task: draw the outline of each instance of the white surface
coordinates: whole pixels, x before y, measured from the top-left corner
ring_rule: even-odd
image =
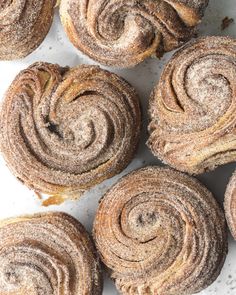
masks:
[[[7,217],[28,213],[51,210],[57,210],[64,211],[71,214],[80,220],[84,224],[88,231],[91,231],[94,216],[99,200],[109,187],[117,181],[121,176],[134,169],[151,164],[156,164],[160,165],[159,161],[152,156],[145,144],[147,137],[146,127],[147,121],[147,107],[150,91],[158,80],[159,76],[164,64],[168,61],[170,54],[168,54],[160,61],[156,59],[149,59],[133,69],[123,70],[118,70],[110,69],[127,79],[137,90],[140,96],[143,108],[144,122],[142,141],[140,145],[139,150],[133,161],[125,171],[120,175],[99,185],[86,194],[79,201],[68,201],[64,204],[60,206],[53,206],[49,208],[42,208],[34,193],[23,186],[11,175],[0,156],[0,194],[1,198],[0,215],[0,219]],[[48,36],[40,48],[28,57],[21,61],[13,62],[0,62],[0,100],[17,73],[32,63],[38,61],[46,61],[63,65],[74,66],[83,63],[93,64],[94,62],[83,56],[68,42],[60,23],[58,13],[56,14],[53,26]],[[222,33],[220,28],[222,19],[226,16],[232,17],[236,20],[236,0],[211,0],[203,22],[200,28],[200,35],[229,35],[236,38],[236,24],[232,25]],[[236,294],[236,244],[229,234],[229,253],[224,267],[220,276],[215,283],[206,290],[200,293],[202,295],[212,294],[217,295]],[[214,172],[198,177],[214,194],[218,200],[222,205],[225,188],[230,176],[235,168],[236,164],[232,164],[219,168]],[[112,282],[106,278],[104,293],[106,295],[110,295],[117,294]]]

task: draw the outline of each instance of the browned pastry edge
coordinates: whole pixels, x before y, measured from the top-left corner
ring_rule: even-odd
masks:
[[[234,172],[227,186],[227,188],[225,194],[224,206],[226,218],[229,228],[234,239],[236,240],[236,172]]]
[[[44,40],[52,24],[56,0],[44,0],[40,1],[36,0],[29,1],[23,0],[16,0],[14,1],[5,1],[0,8],[0,60],[10,60],[22,58],[33,52]]]
[[[39,294],[48,295],[57,294],[86,295],[101,295],[103,284],[100,263],[93,244],[89,236],[84,228],[76,219],[69,215],[61,212],[48,212],[11,218],[0,221],[0,269],[1,273],[0,280],[0,294],[8,295]]]
[[[36,63],[20,73],[15,79],[6,94],[0,113],[0,143],[1,151],[8,166],[14,175],[26,185],[36,191],[54,196],[45,205],[49,205],[55,201],[59,203],[69,197],[77,197],[91,187],[121,172],[131,161],[138,146],[141,124],[141,117],[139,101],[135,90],[123,79],[112,73],[95,66],[80,66],[70,69],[46,63]]]
[[[63,26],[71,42],[85,54],[96,61],[109,66],[124,67],[131,67],[141,62],[145,59],[151,56],[156,56],[161,57],[164,53],[180,47],[184,43],[196,35],[196,26],[200,21],[208,4],[208,0],[190,1],[181,0],[149,1],[135,1],[131,0],[125,1],[105,1],[101,0],[97,1],[91,0],[86,1],[70,0],[62,0],[60,6],[60,13]]]
[[[200,38],[193,42],[191,42],[178,51],[167,64],[157,85],[154,89],[150,98],[149,114],[150,118],[149,130],[150,134],[148,145],[154,154],[165,163],[173,167],[178,170],[192,174],[198,174],[214,169],[220,165],[235,161],[236,157],[235,145],[236,139],[235,134],[236,84],[235,82],[236,40],[228,37],[215,36]]]
[[[115,281],[117,287],[121,294],[128,295],[181,295],[199,292],[210,285],[218,276],[223,266],[228,249],[226,225],[223,212],[210,192],[197,180],[182,173],[167,168],[147,167],[133,172],[124,177],[105,194],[100,203],[94,223],[93,233],[96,246],[103,262],[110,270],[111,276]]]

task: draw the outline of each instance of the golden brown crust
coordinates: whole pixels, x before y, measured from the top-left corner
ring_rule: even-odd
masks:
[[[168,169],[153,167],[148,167],[134,172],[120,180],[104,197],[101,202],[95,219],[94,228],[95,243],[103,261],[111,270],[111,275],[115,282],[117,287],[122,294],[139,295],[180,295],[196,293],[210,285],[218,276],[224,263],[227,252],[227,235],[224,214],[210,192],[196,180],[179,172]]]
[[[62,0],[60,6],[60,13],[62,22],[66,32],[71,42],[84,53],[99,62],[110,66],[127,67],[134,66],[152,55],[160,57],[163,53],[175,49],[194,36],[196,32],[195,28],[202,18],[205,9],[209,0],[162,0],[158,1],[154,0],[95,0]]]
[[[0,60],[10,60],[24,57],[28,55],[40,45],[46,36],[51,26],[54,12],[54,6],[57,0],[33,0],[29,1],[23,0],[15,0],[13,1],[5,0],[0,2]]]
[[[80,295],[97,295],[102,294],[102,278],[100,264],[93,245],[84,227],[76,220],[72,217],[64,213],[45,213],[29,216],[24,216],[10,219],[0,222],[0,294],[3,295],[43,295],[61,294]]]
[[[166,163],[179,170],[193,174],[197,174],[213,169],[218,166],[236,160],[236,152],[235,148],[236,140],[236,118],[235,114],[236,108],[236,40],[225,37],[206,37],[189,44],[178,52],[174,56],[167,65],[163,72],[159,83],[153,91],[150,101],[150,114],[151,122],[149,126],[150,136],[148,144],[154,154]]]
[[[6,94],[0,114],[0,147],[7,164],[14,175],[31,188],[38,192],[66,197],[75,193],[80,193],[101,182],[121,172],[130,162],[136,150],[139,139],[141,122],[139,102],[135,90],[121,78],[114,74],[94,66],[81,66],[70,69],[46,63],[36,63],[20,73],[13,82]]]
[[[235,171],[230,180],[227,187],[225,195],[224,205],[225,213],[228,225],[232,235],[235,240],[236,240],[236,171]]]

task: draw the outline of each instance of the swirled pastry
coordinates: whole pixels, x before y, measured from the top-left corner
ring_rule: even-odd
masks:
[[[10,219],[0,222],[0,294],[9,295],[51,295],[55,294],[86,295],[97,295],[102,294],[102,279],[99,260],[98,259],[92,242],[83,226],[76,220],[67,214],[61,213],[47,213]]]
[[[122,171],[131,160],[137,147],[140,131],[140,111],[138,98],[133,88],[126,82],[114,74],[94,66],[81,66],[70,69],[46,63],[36,63],[20,73],[15,79],[6,94],[0,114],[0,147],[8,166],[15,176],[35,191],[51,195],[68,196],[75,193],[80,193]]]
[[[196,293],[210,285],[218,276],[224,263],[227,251],[227,236],[224,216],[222,211],[210,192],[196,180],[179,172],[168,169],[148,167],[134,172],[120,180],[104,197],[101,202],[95,219],[94,230],[95,241],[103,261],[111,270],[111,275],[115,282],[117,287],[122,294],[137,295],[135,294],[146,295],[182,295]]]
[[[166,52],[175,49],[194,36],[196,32],[195,28],[202,18],[205,9],[209,0],[108,0],[62,0],[60,9],[61,19],[66,32],[73,45],[93,59],[103,64],[112,66],[125,67],[133,66],[141,62],[146,58],[152,56],[161,56]]]
[[[225,213],[228,225],[232,235],[236,241],[236,171],[235,171],[230,180],[226,190],[225,197],[224,205]]]
[[[187,172],[191,174],[198,174],[208,170],[212,170],[219,165],[234,161],[236,160],[236,152],[235,148],[236,142],[236,85],[235,81],[236,77],[236,40],[224,37],[207,37],[202,38],[180,50],[169,62],[163,72],[159,83],[153,92],[150,101],[150,112],[151,122],[149,127],[150,135],[148,144],[154,154],[166,163],[179,170]]]
[[[33,0],[29,1],[23,0],[4,0],[0,2],[0,60],[10,60],[25,57],[38,47],[42,43],[50,28],[52,23],[54,11],[54,6],[57,0]]]

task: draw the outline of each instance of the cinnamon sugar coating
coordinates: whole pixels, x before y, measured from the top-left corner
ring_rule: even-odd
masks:
[[[148,144],[154,154],[166,163],[179,170],[193,174],[198,174],[206,171],[215,169],[217,166],[231,162],[236,161],[236,150],[235,150],[236,138],[236,40],[225,37],[206,37],[189,44],[177,52],[165,67],[159,82],[151,95],[149,112],[151,121],[149,127],[150,136]]]
[[[121,67],[131,67],[141,62],[146,58],[153,56],[161,57],[165,52],[173,50],[192,38],[196,33],[196,26],[201,20],[209,0],[117,0],[62,0],[60,6],[61,19],[66,32],[70,40],[74,46],[93,59],[105,65]]]
[[[164,168],[148,167],[136,171],[123,178],[106,193],[101,202],[95,218],[94,229],[95,242],[104,264],[108,267],[120,293],[126,295],[187,295],[199,292],[210,285],[218,276],[224,263],[227,252],[227,234],[224,214],[210,192],[196,180],[179,172]]]
[[[99,260],[95,252],[94,246],[89,236],[83,226],[76,220],[72,217],[64,213],[46,213],[9,219],[0,222],[0,293],[6,295],[50,295],[54,294],[87,295],[102,295],[102,278],[100,264]]]
[[[28,55],[40,45],[46,36],[52,24],[53,17],[56,0],[33,0],[29,1],[23,0],[5,0],[0,2],[0,60],[10,60],[22,58]]]
[[[47,63],[36,63],[20,73],[15,79],[6,94],[0,113],[0,148],[4,158],[13,174],[26,185],[36,191],[51,195],[67,197],[78,196],[86,190],[99,183],[121,172],[131,161],[138,145],[141,121],[139,101],[135,91],[126,81],[114,74],[94,66],[80,66],[70,69]]]
[[[236,171],[235,171],[230,180],[227,186],[226,192],[225,195],[224,205],[225,213],[228,225],[232,235],[235,240],[236,240]]]

